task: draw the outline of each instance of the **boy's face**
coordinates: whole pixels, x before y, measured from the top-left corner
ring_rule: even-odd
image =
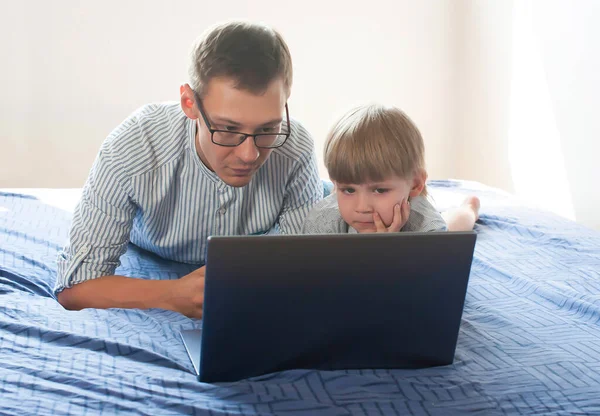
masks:
[[[384,181],[359,184],[346,184],[335,182],[337,198],[340,212],[345,222],[354,228],[360,233],[369,232],[376,232],[376,228],[374,222],[373,214],[377,212],[386,226],[389,226],[393,222],[394,208],[395,204],[400,204],[412,194],[411,190],[414,188],[412,179],[403,179],[396,177],[391,177]]]

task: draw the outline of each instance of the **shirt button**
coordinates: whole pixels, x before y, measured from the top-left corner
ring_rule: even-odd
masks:
[[[219,214],[221,214],[222,215],[226,213],[226,208],[222,207],[218,210]]]

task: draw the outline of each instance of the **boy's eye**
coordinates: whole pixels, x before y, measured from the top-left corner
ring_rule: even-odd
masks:
[[[373,191],[378,194],[383,194],[389,191],[388,189],[384,188],[377,188]]]
[[[355,190],[354,188],[343,188],[341,189],[343,193],[348,194],[352,194],[356,191]]]

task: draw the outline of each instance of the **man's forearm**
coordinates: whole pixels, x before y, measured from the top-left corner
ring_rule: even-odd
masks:
[[[174,309],[169,300],[176,281],[164,280],[146,280],[112,275],[114,276],[105,276],[77,284],[58,293],[57,299],[66,309],[77,310],[88,308],[135,308],[144,309],[153,308]]]

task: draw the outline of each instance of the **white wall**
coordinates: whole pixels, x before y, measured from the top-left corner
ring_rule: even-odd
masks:
[[[455,8],[453,0],[413,1],[371,1],[367,8],[363,1],[319,1],[285,2],[269,0],[253,2],[239,0],[209,3],[196,1],[122,1],[84,2],[67,0],[52,2],[35,0],[27,2],[0,2],[0,35],[3,60],[0,72],[0,187],[77,187],[83,184],[100,143],[111,130],[139,105],[153,101],[177,100],[179,84],[187,81],[187,55],[192,41],[209,25],[228,18],[245,18],[265,21],[281,31],[289,44],[294,59],[295,83],[290,103],[291,114],[305,123],[317,141],[318,155],[321,160],[321,143],[333,119],[351,106],[364,101],[380,101],[402,107],[419,124],[426,141],[430,177],[442,178],[453,176],[455,159],[448,156],[452,150],[455,120],[452,113],[455,78],[454,56]]]
[[[596,0],[579,0],[575,2],[551,0],[535,0],[532,5],[533,29],[539,43],[542,61],[550,100],[560,141],[566,172],[566,178],[576,220],[600,230],[600,37],[600,2]],[[552,194],[554,198],[563,198],[564,190],[557,186]]]
[[[279,29],[288,42],[294,59],[295,83],[290,103],[291,114],[305,123],[316,139],[319,161],[324,137],[334,119],[351,106],[364,101],[378,101],[402,107],[416,121],[425,137],[430,178],[466,178],[509,190],[541,206],[600,230],[600,195],[596,181],[600,176],[600,164],[595,162],[600,150],[600,125],[597,112],[600,107],[600,0],[433,0],[315,1],[277,2],[273,0],[212,2],[118,1],[90,2],[33,0],[29,2],[0,1],[0,92],[0,187],[77,187],[83,184],[101,141],[113,128],[138,106],[151,101],[177,100],[179,84],[187,81],[187,55],[193,39],[212,23],[229,18],[261,19]]]
[[[475,180],[513,192],[514,188],[511,176],[507,138],[508,128],[512,51],[511,45],[512,25],[512,0],[481,0],[477,1],[463,0],[459,23],[457,64],[458,78],[454,109],[457,121],[456,129],[457,137],[455,145],[456,177]]]
[[[600,165],[597,161],[600,150],[600,76],[600,2],[596,0],[531,0],[501,1],[487,0],[473,1],[465,0],[461,26],[462,39],[459,43],[460,101],[461,107],[457,129],[457,176],[476,180],[512,191],[534,204],[600,230],[600,194],[597,182],[600,177]]]

